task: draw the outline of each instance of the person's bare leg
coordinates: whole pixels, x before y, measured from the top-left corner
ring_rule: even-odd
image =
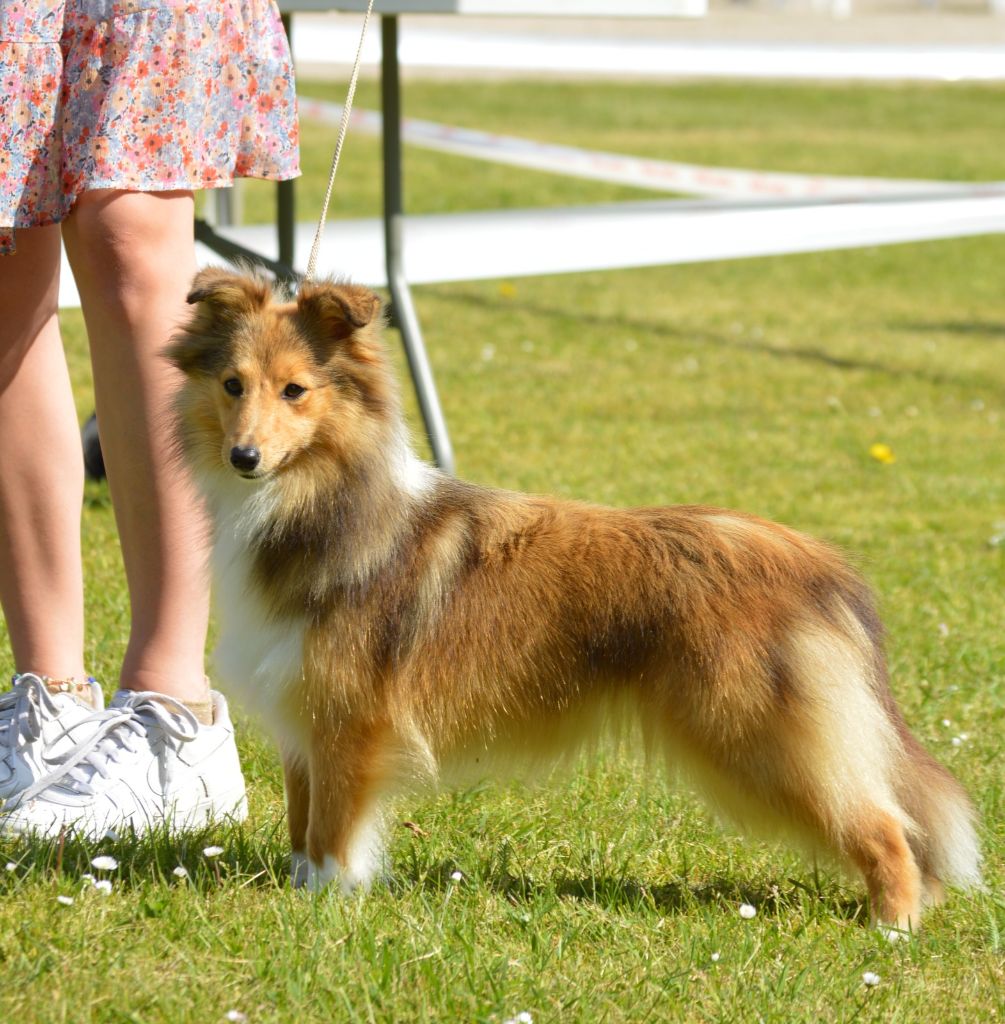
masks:
[[[17,231],[17,253],[0,257],[0,431],[0,595],[17,671],[32,671],[58,679],[85,676],[83,661],[84,624],[80,526],[84,473],[79,430],[57,318],[60,246],[58,226]]]
[[[173,450],[170,403],[181,378],[160,354],[186,312],[185,298],[195,270],[192,193],[188,192],[152,193],[97,191],[82,194],[62,231],[78,287],[90,340],[100,438],[119,532],[130,595],[132,623],[120,681],[123,688],[156,691],[193,703],[207,700],[204,664],[209,598],[205,561],[208,539],[200,501]]]

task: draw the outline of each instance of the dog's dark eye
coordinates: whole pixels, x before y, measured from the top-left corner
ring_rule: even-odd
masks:
[[[282,393],[284,398],[294,400],[298,398],[305,393],[306,389],[303,387],[295,383],[289,383],[284,389]]]
[[[237,397],[243,394],[243,387],[240,381],[236,378],[230,378],[223,382],[224,390],[231,396]]]

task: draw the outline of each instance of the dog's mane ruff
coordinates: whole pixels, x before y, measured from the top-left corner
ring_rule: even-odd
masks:
[[[351,449],[337,431],[323,437],[275,481],[277,497],[270,515],[261,522],[252,544],[256,577],[279,610],[306,609],[316,616],[337,602],[362,602],[382,575],[396,570],[416,530],[415,517],[436,488],[442,473],[420,460],[412,448],[395,387],[388,378],[384,387],[386,371],[375,334],[367,342],[368,355],[361,369],[340,362],[332,371],[345,378],[352,378],[362,404],[366,406],[365,421],[355,433]],[[361,386],[360,373],[368,379]]]

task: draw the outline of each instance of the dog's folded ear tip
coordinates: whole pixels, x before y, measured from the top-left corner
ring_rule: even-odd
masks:
[[[216,306],[253,309],[265,307],[271,295],[271,285],[267,280],[252,273],[244,273],[221,267],[211,266],[199,270],[193,280],[185,301],[190,305],[207,302]]]
[[[301,309],[310,309],[324,318],[333,317],[357,329],[363,328],[373,321],[383,306],[381,298],[366,286],[330,280],[315,282],[303,282],[298,292],[297,303]]]

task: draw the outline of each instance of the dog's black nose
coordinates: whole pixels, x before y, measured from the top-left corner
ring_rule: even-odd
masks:
[[[233,466],[240,471],[245,472],[254,470],[258,465],[261,459],[261,452],[255,447],[250,447],[234,446],[231,451],[230,456],[230,461]]]

